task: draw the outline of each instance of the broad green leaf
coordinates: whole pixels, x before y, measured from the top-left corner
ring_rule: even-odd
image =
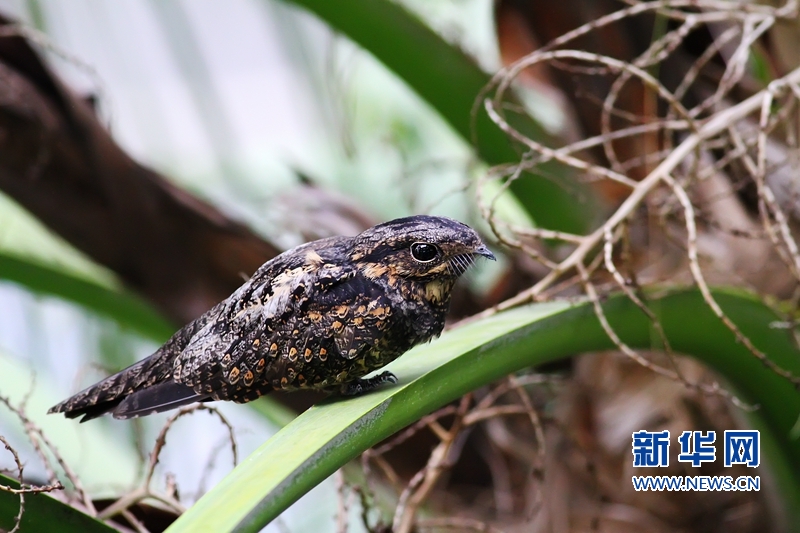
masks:
[[[46,494],[25,494],[25,511],[22,518],[20,533],[114,533],[114,529],[74,508]],[[8,531],[13,528],[19,508],[19,496],[5,491],[0,490],[0,531]],[[0,484],[10,486],[15,489],[20,488],[18,482],[0,474]]]
[[[61,270],[54,266],[21,257],[0,252],[0,280],[8,280],[24,286],[34,292],[57,296],[73,302],[112,319],[144,336],[157,341],[164,341],[174,332],[174,328],[148,304],[132,294],[122,290],[116,290]]]
[[[399,377],[399,384],[353,399],[324,402],[305,412],[275,435],[200,500],[170,527],[168,532],[256,532],[296,500],[360,453],[425,415],[472,390],[521,369],[589,351],[613,348],[612,343],[603,331],[589,303],[554,302],[516,309],[449,332],[433,343],[413,350],[388,367]],[[800,394],[792,384],[769,370],[744,347],[710,310],[695,289],[667,293],[650,300],[650,307],[659,317],[674,350],[697,358],[724,376],[741,399],[761,407],[751,415],[756,428],[761,430],[764,461],[779,480],[789,513],[800,522],[800,442],[789,434],[800,413]],[[777,319],[774,313],[757,299],[742,293],[719,291],[714,295],[726,313],[759,348],[778,364],[800,376],[800,356],[786,331],[769,327]],[[603,304],[608,318],[624,341],[638,348],[658,347],[658,340],[648,319],[630,300],[616,295]]]
[[[520,155],[503,132],[493,123],[479,104],[474,115],[473,109],[481,92],[490,83],[490,77],[460,50],[445,41],[417,18],[397,3],[387,0],[349,0],[332,2],[328,0],[289,0],[312,12],[368,51],[398,76],[434,108],[451,127],[469,143],[474,144],[479,156],[491,166],[520,161]],[[565,187],[576,189],[577,185],[556,166],[547,164],[540,168],[548,177],[524,175],[512,183],[511,190],[540,226],[578,233],[586,228],[587,209],[576,202],[574,196],[568,193]],[[547,143],[547,134],[528,116],[523,124],[514,124],[532,139]]]

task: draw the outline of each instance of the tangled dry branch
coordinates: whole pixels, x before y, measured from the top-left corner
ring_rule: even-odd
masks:
[[[186,509],[177,498],[177,488],[172,478],[168,476],[167,490],[163,492],[152,488],[152,482],[161,452],[166,444],[166,438],[168,433],[178,419],[201,410],[216,416],[225,427],[228,433],[228,440],[230,444],[234,468],[238,463],[238,450],[233,426],[221,412],[216,408],[200,404],[195,404],[181,409],[168,418],[158,435],[149,457],[144,479],[140,486],[130,491],[98,514],[100,519],[108,519],[117,515],[121,515],[132,524],[136,525],[137,521],[130,511],[131,507],[145,500],[155,500],[166,506],[180,516]]]
[[[28,418],[24,410],[24,399],[21,405],[14,405],[7,397],[0,395],[0,402],[19,419],[28,438],[35,452],[43,464],[50,480],[44,485],[31,485],[25,482],[24,465],[20,458],[18,451],[11,445],[6,437],[0,435],[0,441],[8,452],[13,456],[19,488],[15,488],[4,484],[0,484],[0,490],[13,493],[19,495],[19,510],[15,520],[15,524],[10,533],[14,533],[20,529],[23,515],[25,511],[25,495],[46,492],[60,491],[65,488],[58,478],[51,460],[51,455],[57,464],[61,466],[70,482],[74,487],[81,503],[87,505],[87,509],[93,509],[91,501],[87,496],[81,485],[79,480],[41,429]]]
[[[491,119],[525,150],[519,163],[496,169],[486,179],[502,181],[501,193],[486,198],[478,187],[478,200],[483,214],[500,241],[525,253],[548,269],[546,275],[530,288],[484,312],[482,316],[549,296],[566,285],[582,286],[584,294],[594,302],[598,319],[620,350],[648,368],[706,393],[727,395],[718,384],[689,383],[676,369],[660,367],[634,352],[621,341],[604,318],[597,284],[606,283],[625,292],[653,321],[657,331],[662,330],[635,286],[665,280],[691,280],[699,289],[707,305],[744,346],[767,367],[799,386],[800,379],[767,358],[723,312],[709,288],[709,282],[734,279],[765,294],[780,294],[783,289],[763,288],[766,274],[727,269],[715,255],[712,228],[730,228],[724,238],[769,238],[770,253],[784,265],[785,287],[796,287],[800,279],[800,254],[793,225],[800,210],[798,186],[793,167],[796,160],[800,69],[793,70],[743,99],[741,95],[754,85],[748,65],[760,53],[758,40],[780,20],[797,17],[797,1],[791,0],[778,7],[741,2],[694,0],[662,0],[651,2],[630,1],[626,8],[573,30],[498,73],[484,106]],[[600,103],[600,134],[555,149],[525,135],[504,104],[513,83],[528,69],[545,65],[554,70],[611,78],[609,92]],[[595,230],[585,235],[574,235],[509,224],[496,213],[496,200],[514,179],[528,179],[542,164],[554,162],[582,174],[586,182],[609,182],[628,189],[615,208]],[[645,12],[665,22],[665,29],[637,58],[626,60],[568,47],[581,37]],[[676,241],[684,256],[679,270],[653,272],[654,254],[647,244],[631,239],[630,227],[647,227],[647,215],[654,213],[669,240]],[[658,67],[694,32],[704,27],[715,39],[687,70],[677,86],[669,87],[658,78]],[[638,116],[619,104],[630,86],[640,87],[647,104]],[[736,194],[747,188],[754,189],[757,200],[753,214],[747,214]],[[625,277],[619,267],[621,250],[635,250],[649,259],[638,261],[625,253]],[[716,74],[714,87],[708,86],[710,64],[715,58],[725,66]],[[626,160],[618,147],[625,143],[643,150]],[[537,246],[533,238],[562,242],[562,248]],[[555,259],[551,250],[570,249],[566,257]],[[750,259],[746,252],[732,262]]]
[[[489,524],[473,518],[419,518],[420,509],[427,504],[436,486],[449,475],[459,461],[466,440],[476,428],[483,428],[491,448],[517,455],[522,449],[518,446],[513,450],[508,449],[507,429],[499,429],[507,419],[527,417],[536,450],[529,454],[523,453],[522,461],[535,483],[541,482],[546,449],[543,422],[529,394],[529,386],[558,381],[554,378],[533,374],[518,377],[510,376],[490,389],[463,396],[458,405],[449,405],[425,417],[381,445],[364,453],[360,459],[366,482],[366,487],[352,486],[352,491],[359,496],[364,527],[371,532],[380,531],[409,532],[417,529],[449,529],[483,531],[500,531]],[[439,440],[423,467],[406,483],[383,456],[426,429]],[[375,507],[375,486],[379,477],[398,491],[398,497],[390,530],[385,524],[371,525],[367,512]],[[339,481],[339,498],[338,531],[347,530],[346,513],[350,502],[343,475]],[[498,501],[509,500],[512,496],[503,492],[508,483],[495,482],[495,497]],[[496,463],[492,475],[500,480],[508,477],[507,465]],[[537,499],[537,490],[532,490],[533,498]],[[373,465],[378,467],[378,472],[373,471]]]
[[[6,437],[0,435],[0,442],[13,457],[19,488],[0,484],[0,490],[19,495],[20,505],[14,528],[11,533],[18,531],[25,511],[25,494],[61,491],[67,502],[88,514],[103,520],[108,520],[118,515],[122,516],[137,532],[144,533],[148,531],[133,514],[131,508],[137,504],[146,500],[155,500],[178,515],[186,510],[177,498],[177,488],[171,475],[167,474],[167,491],[156,490],[152,486],[159,457],[166,443],[167,434],[178,419],[198,411],[206,411],[218,417],[227,430],[226,442],[230,444],[234,468],[238,463],[238,452],[233,425],[216,408],[198,404],[180,409],[165,422],[149,455],[142,483],[122,496],[102,511],[97,510],[92,499],[84,488],[79,478],[43,431],[25,414],[24,405],[16,405],[0,394],[0,403],[16,415],[20,421],[29,443],[38,457],[48,475],[48,483],[44,485],[33,485],[26,483],[23,473],[24,465],[17,450],[11,445]],[[72,488],[67,491],[59,478],[59,470]]]

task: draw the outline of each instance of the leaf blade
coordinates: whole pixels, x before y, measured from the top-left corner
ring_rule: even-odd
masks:
[[[26,494],[25,499],[25,511],[22,518],[20,531],[24,533],[49,533],[55,531],[63,533],[114,533],[114,529],[100,521],[46,494]],[[19,507],[19,496],[6,491],[0,490],[0,530],[7,531],[12,530]],[[18,489],[20,484],[16,481],[0,474],[0,484]]]
[[[109,317],[151,339],[162,342],[174,332],[173,326],[144,301],[126,291],[116,290],[60,270],[53,266],[37,261],[6,253],[0,252],[0,278],[19,284],[36,293],[56,296],[76,303],[101,315]]]
[[[363,451],[426,414],[469,391],[522,368],[584,352],[614,347],[597,322],[589,302],[572,305],[561,303],[541,304],[512,311],[448,333],[433,345],[415,349],[392,364],[391,369],[399,376],[401,385],[344,401],[328,401],[311,408],[274,436],[180,518],[168,531],[257,531],[303,494]],[[746,350],[704,304],[697,290],[677,291],[654,300],[654,307],[675,350],[693,355],[724,375],[746,402],[758,401],[763,406],[755,416],[757,424],[765,433],[763,438],[773,451],[776,475],[781,478],[788,502],[800,503],[800,480],[791,479],[791,472],[800,471],[800,442],[787,438],[800,410],[800,393],[787,381],[768,370]],[[768,328],[775,315],[755,298],[732,292],[718,292],[716,296],[723,308],[751,339],[796,374],[800,374],[800,357],[784,333]],[[617,296],[605,303],[605,311],[620,336],[632,346],[650,347],[652,330],[648,319],[627,299]]]

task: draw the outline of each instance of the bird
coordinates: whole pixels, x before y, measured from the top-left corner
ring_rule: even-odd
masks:
[[[84,422],[108,413],[120,420],[162,412],[196,402],[226,400],[245,404],[275,390],[288,391],[308,389],[345,396],[360,395],[387,383],[397,383],[397,377],[387,371],[365,378],[415,346],[441,335],[454,284],[481,256],[495,261],[495,257],[475,230],[456,220],[440,216],[416,215],[378,224],[355,236],[334,236],[299,245],[267,261],[236,292],[178,331],[152,355],[66,399],[49,410]]]

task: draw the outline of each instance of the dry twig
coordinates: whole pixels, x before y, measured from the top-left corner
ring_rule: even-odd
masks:
[[[659,192],[664,217],[680,211],[685,224],[685,247],[689,273],[708,306],[743,346],[773,371],[798,385],[800,378],[777,366],[747,338],[717,304],[701,268],[697,240],[696,211],[690,196],[693,185],[739,160],[757,188],[761,218],[765,232],[795,279],[800,283],[800,249],[792,232],[789,217],[768,180],[768,136],[791,117],[800,95],[800,68],[770,83],[765,89],[740,102],[731,104],[728,97],[745,76],[750,49],[777,20],[797,15],[797,1],[789,0],[779,8],[742,2],[662,0],[652,2],[632,2],[630,6],[575,29],[497,73],[493,81],[494,96],[482,100],[488,115],[506,134],[528,150],[518,163],[495,170],[492,179],[505,179],[498,193],[490,199],[483,198],[482,186],[478,187],[478,202],[495,235],[503,243],[529,255],[548,269],[548,273],[532,287],[475,317],[480,318],[525,303],[544,299],[567,275],[577,276],[607,333],[620,350],[639,363],[694,390],[731,397],[717,385],[692,384],[682,377],[675,362],[670,370],[653,364],[622,343],[605,320],[592,276],[599,255],[619,289],[640,308],[651,321],[668,355],[673,358],[662,327],[640,296],[631,289],[617,267],[613,251],[622,227],[635,219],[639,210]],[[601,226],[587,235],[572,235],[504,223],[495,213],[495,202],[513,180],[523,179],[522,172],[551,161],[631,188],[629,194]],[[602,134],[558,148],[551,148],[529,138],[507,120],[504,95],[523,70],[542,63],[587,75],[610,75],[615,77],[602,107]],[[651,11],[675,22],[675,27],[655,40],[645,52],[631,62],[567,47],[575,39],[624,19]],[[697,27],[724,23],[709,50],[700,56],[674,91],[670,91],[646,69],[664,61]],[[634,80],[668,108],[664,117],[637,117],[614,107],[624,85]],[[715,91],[689,109],[682,104],[683,98],[715,55],[724,51],[727,63]],[[664,149],[625,161],[620,160],[612,142],[656,133],[664,139]],[[573,247],[567,258],[554,262],[545,251],[531,248],[530,237],[553,239]],[[656,166],[638,183],[626,176],[626,170],[644,164]],[[583,155],[595,147],[602,147],[610,166],[602,166]],[[728,151],[720,160],[708,166],[700,155],[715,149]],[[611,116],[630,122],[628,126],[612,129]],[[780,97],[783,108],[776,113],[773,105]],[[742,133],[752,130],[757,121],[757,134]],[[681,139],[674,147],[670,142],[673,138]]]
[[[181,514],[185,511],[185,507],[175,497],[174,483],[167,483],[174,487],[167,493],[158,492],[152,489],[151,485],[159,459],[160,454],[166,443],[167,434],[177,420],[182,417],[198,411],[206,411],[218,417],[228,432],[233,458],[234,468],[238,463],[238,454],[233,426],[221,412],[214,407],[198,404],[180,409],[167,420],[158,435],[154,447],[150,454],[144,480],[140,486],[124,495],[108,507],[98,514],[99,518],[106,519],[125,512],[134,505],[146,499],[156,500],[165,505],[177,514]]]

